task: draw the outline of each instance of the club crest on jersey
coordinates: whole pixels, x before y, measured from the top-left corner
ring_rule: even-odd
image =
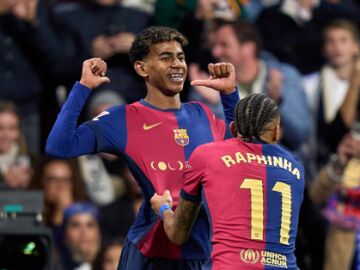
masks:
[[[185,129],[174,129],[174,138],[176,143],[181,146],[185,146],[189,144],[189,136],[187,134],[187,130]]]

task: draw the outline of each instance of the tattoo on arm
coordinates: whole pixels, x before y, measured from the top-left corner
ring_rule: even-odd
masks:
[[[196,203],[185,200],[181,198],[180,199],[175,214],[175,226],[177,230],[185,231],[187,235],[189,233],[190,233],[192,227],[195,221],[199,211],[200,207],[200,202]]]

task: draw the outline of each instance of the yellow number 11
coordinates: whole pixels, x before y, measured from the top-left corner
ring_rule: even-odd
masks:
[[[246,189],[250,189],[251,199],[251,239],[258,240],[263,240],[264,202],[263,185],[263,181],[256,179],[245,179],[239,188]],[[280,238],[279,240],[281,244],[289,245],[289,238],[291,218],[291,207],[292,203],[291,196],[291,186],[283,182],[277,181],[272,189],[273,191],[281,193],[282,197],[281,214],[281,221]]]

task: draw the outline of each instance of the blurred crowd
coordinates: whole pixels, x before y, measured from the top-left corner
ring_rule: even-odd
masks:
[[[237,88],[241,98],[253,93],[266,93],[279,105],[282,119],[282,144],[302,161],[306,169],[306,191],[301,213],[296,253],[299,267],[304,270],[360,269],[360,34],[360,0],[355,0],[0,0],[0,189],[42,190],[45,198],[44,223],[52,230],[55,249],[52,262],[57,269],[116,269],[124,238],[143,200],[141,191],[122,157],[106,154],[87,155],[72,159],[58,159],[44,155],[44,144],[57,115],[74,82],[80,78],[82,61],[91,57],[100,57],[106,61],[111,82],[94,91],[81,115],[82,122],[94,118],[105,109],[116,104],[131,103],[144,97],[146,90],[143,81],[137,77],[128,59],[128,51],[136,35],[150,25],[163,25],[176,28],[189,38],[189,46],[185,48],[190,80],[208,78],[206,65],[210,62],[230,62],[235,66]],[[188,82],[182,95],[182,101],[200,100],[209,106],[218,117],[224,117],[218,92],[205,87],[191,87]]]

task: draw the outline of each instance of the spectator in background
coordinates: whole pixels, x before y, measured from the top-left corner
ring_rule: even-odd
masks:
[[[341,139],[351,126],[354,120],[353,112],[348,112],[349,109],[354,111],[358,98],[358,94],[352,95],[350,100],[345,98],[349,90],[349,94],[359,92],[360,82],[360,65],[359,52],[360,54],[359,33],[357,27],[349,21],[342,19],[338,19],[329,23],[324,29],[323,34],[324,38],[323,51],[327,63],[317,72],[304,77],[303,82],[311,109],[314,126],[309,149],[310,153],[309,158],[311,158],[317,166],[313,169],[316,171],[318,167],[322,167],[327,160],[330,153],[335,152],[338,144]]]
[[[339,18],[358,19],[347,10],[340,6],[328,3],[318,0],[284,0],[277,5],[265,9],[260,13],[256,22],[263,40],[265,49],[275,55],[281,61],[289,63],[299,69],[302,74],[307,74],[319,70],[324,61],[322,57],[322,45],[321,32],[325,24],[334,19]]]
[[[100,57],[107,60],[108,66],[108,75],[111,80],[109,87],[115,90],[123,96],[127,102],[132,102],[141,98],[145,95],[145,89],[141,80],[137,78],[128,59],[128,52],[136,34],[149,25],[149,16],[145,13],[124,7],[116,0],[83,0],[76,3],[55,4],[51,14],[38,0],[29,0],[24,3],[26,11],[17,16],[30,23],[28,32],[31,36],[33,42],[48,60],[49,64],[56,68],[52,71],[62,74],[66,78],[62,78],[67,86],[79,76],[82,60],[91,57]]]
[[[298,150],[300,145],[308,139],[309,131],[310,127],[309,122],[310,117],[305,95],[301,83],[301,78],[296,69],[289,65],[279,62],[271,56],[265,53],[260,53],[260,39],[254,26],[246,21],[234,21],[216,20],[210,34],[212,36],[211,40],[212,54],[218,61],[230,62],[235,66],[237,86],[241,98],[253,93],[265,93],[275,101],[279,106],[282,119],[281,124],[283,132],[281,143],[291,150]],[[219,95],[210,89],[198,87],[196,90],[200,93],[205,100],[210,98],[213,103],[219,103]],[[193,65],[189,70],[190,80],[199,79],[209,76],[195,70]]]
[[[113,240],[105,244],[100,250],[93,264],[93,270],[116,270],[119,263],[119,261],[123,246],[123,240],[121,240],[113,239]]]
[[[112,154],[101,153],[99,154],[84,155],[78,158],[81,172],[86,185],[87,192],[91,201],[99,206],[107,205],[113,202],[117,196],[121,195],[125,192],[125,184],[122,176],[122,172],[125,166],[124,160]],[[125,103],[124,99],[119,94],[112,90],[109,89],[100,91],[91,96],[88,106],[88,118],[91,119],[95,118],[108,108],[115,105],[121,105]]]
[[[21,120],[21,125],[29,148],[29,152],[34,155],[38,154],[40,150],[40,119],[38,105],[39,105],[40,93],[42,89],[42,85],[37,68],[36,68],[35,61],[38,63],[38,68],[40,59],[37,58],[29,41],[23,34],[21,30],[23,27],[22,22],[16,19],[11,13],[15,11],[20,1],[18,0],[2,0],[0,3],[0,59],[2,59],[0,62],[0,98],[14,102],[16,104]]]
[[[20,119],[15,105],[8,101],[0,100],[0,187],[27,189],[30,184],[32,173],[29,154],[28,155],[26,144],[20,129]]]
[[[90,270],[93,263],[99,251],[101,244],[101,239],[99,223],[99,214],[97,208],[91,204],[87,203],[77,203],[66,208],[62,225],[62,230],[63,236],[61,245],[59,249],[60,255],[60,262],[64,270],[67,269]]]
[[[51,227],[56,246],[61,242],[61,224],[63,223],[64,215],[64,210],[75,202],[83,201],[87,199],[83,181],[80,177],[79,171],[74,160],[68,159],[56,159],[48,157],[45,157],[41,160],[40,160],[35,171],[35,176],[32,183],[32,188],[44,190],[45,210],[44,216],[45,220],[45,224]]]
[[[330,224],[328,229],[324,255],[325,259],[324,270],[334,270],[351,269],[354,257],[356,240],[356,235],[360,228],[360,215],[359,202],[360,180],[360,127],[357,132],[347,134],[339,144],[337,155],[332,155],[329,160],[328,164],[322,168],[311,184],[309,191],[310,197],[315,204],[324,207],[324,213]],[[358,265],[353,269],[358,269]]]

